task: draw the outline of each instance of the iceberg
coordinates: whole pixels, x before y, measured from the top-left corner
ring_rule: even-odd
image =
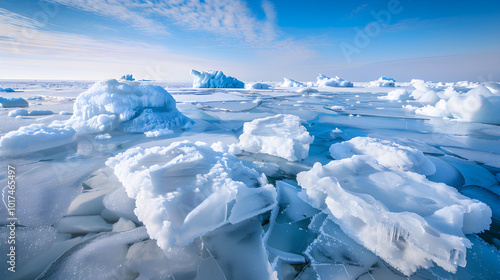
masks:
[[[395,87],[395,79],[389,78],[388,78],[381,76],[378,80],[372,81],[370,82],[370,86],[373,87]]]
[[[0,97],[0,108],[4,108],[21,107],[28,107],[29,105],[27,101],[25,99],[21,98],[8,98]]]
[[[205,71],[200,72],[195,70],[191,70],[191,75],[194,76],[193,88],[244,88],[245,84],[233,77],[224,75],[223,71],[218,71],[210,70],[205,72]]]
[[[245,87],[249,89],[261,89],[265,90],[273,88],[272,87],[271,85],[266,83],[257,82],[252,84],[247,84]]]
[[[284,87],[306,87],[306,85],[300,82],[298,82],[294,80],[286,78],[284,78],[284,82],[279,86]]]
[[[346,81],[342,79],[337,76],[334,78],[330,78],[324,75],[320,74],[317,78],[316,86],[319,87],[353,87],[353,83],[349,81]]]
[[[371,251],[408,277],[420,268],[428,269],[435,264],[450,272],[455,273],[458,266],[466,267],[466,250],[472,246],[465,234],[482,232],[490,227],[492,211],[486,204],[463,196],[455,189],[444,184],[431,182],[423,175],[408,171],[395,171],[382,166],[369,156],[363,155],[356,155],[350,158],[332,161],[325,165],[316,163],[311,170],[302,172],[297,175],[297,182],[304,190],[298,195],[314,207],[321,210],[351,238]]]
[[[245,123],[243,129],[243,133],[239,138],[239,147],[243,150],[250,152],[268,154],[284,158],[290,161],[299,161],[307,158],[309,151],[309,147],[315,138],[309,135],[308,131],[301,123],[300,118],[294,115],[284,114],[277,114],[279,115],[256,119],[250,122]]]
[[[134,79],[132,74],[127,74],[123,75],[120,79],[122,80],[129,81],[133,81],[136,79]]]
[[[74,128],[79,134],[96,133],[114,130],[119,130],[127,132],[143,132],[162,129],[168,129],[185,125],[191,120],[183,115],[176,107],[175,99],[164,89],[158,86],[121,83],[115,80],[108,80],[95,83],[92,87],[78,96],[74,104],[72,117],[66,123]]]
[[[106,164],[114,169],[115,174],[123,185],[128,196],[136,200],[134,212],[147,229],[149,236],[157,241],[159,247],[166,251],[175,246],[183,246],[204,235],[227,224],[236,224],[256,216],[272,209],[276,204],[276,192],[273,186],[268,183],[265,176],[246,166],[238,159],[232,155],[215,151],[205,143],[184,141],[172,143],[169,147],[133,148],[108,160]]]

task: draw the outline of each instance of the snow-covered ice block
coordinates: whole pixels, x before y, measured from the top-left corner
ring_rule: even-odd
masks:
[[[450,98],[446,106],[449,112],[456,118],[464,121],[496,124],[500,124],[500,114],[498,114],[498,109],[500,106],[500,95],[494,95],[485,87],[478,87],[466,93],[465,95],[457,96]]]
[[[104,208],[102,201],[104,196],[107,194],[108,190],[98,190],[92,191],[85,192],[76,197],[71,203],[65,215],[68,216],[95,215],[99,215]]]
[[[13,110],[8,113],[8,116],[11,117],[24,116],[28,116],[29,114],[29,112],[25,109],[15,109],[17,110]]]
[[[101,216],[97,215],[90,215],[88,216],[72,216],[64,217],[55,224],[54,226],[58,232],[77,233],[79,234],[84,233],[112,231],[112,225],[106,222]]]
[[[69,127],[60,127],[51,125],[47,126],[43,124],[32,124],[32,125],[20,127],[17,131],[11,131],[0,138],[0,154],[7,155],[26,153],[47,149],[59,146],[73,142],[75,139],[75,130]]]
[[[8,98],[0,97],[0,108],[22,107],[28,107],[29,105],[27,101],[22,98]]]
[[[404,89],[397,89],[390,92],[385,96],[379,96],[378,99],[382,100],[401,101],[411,100],[413,99],[408,92]]]
[[[158,137],[166,135],[173,134],[174,132],[174,131],[167,128],[163,129],[161,129],[150,131],[145,132],[146,137]]]
[[[10,92],[8,93],[12,92],[16,92],[11,88],[0,88],[0,92]]]
[[[120,130],[128,132],[143,132],[158,129],[171,128],[184,125],[191,121],[177,110],[175,99],[164,89],[158,86],[121,83],[115,80],[108,80],[95,83],[92,87],[78,96],[74,104],[72,117],[66,123],[70,125],[79,133],[94,133],[113,130]]]
[[[425,115],[434,117],[438,117],[449,118],[453,116],[448,112],[447,107],[447,101],[444,99],[440,99],[434,106],[432,105],[426,105],[423,107],[417,108],[414,113],[421,115]]]
[[[199,72],[195,70],[191,70],[191,75],[194,76],[193,88],[244,88],[245,84],[233,77],[224,75],[223,71],[216,71],[212,70]]]
[[[243,150],[255,153],[264,153],[284,158],[291,161],[297,161],[305,159],[308,155],[310,145],[313,141],[314,137],[309,135],[308,131],[301,123],[300,118],[294,115],[283,114],[257,119],[245,123],[243,129],[243,133],[239,138],[239,146]]]
[[[373,158],[380,164],[392,170],[403,171],[410,171],[425,175],[431,175],[435,173],[436,169],[433,163],[420,151],[407,146],[404,146],[391,141],[378,139],[369,137],[357,137],[348,141],[332,144],[329,150],[332,157],[336,159],[343,159],[352,157],[354,155],[367,155]]]
[[[319,92],[318,90],[310,87],[306,87],[298,89],[295,91],[298,93],[308,94],[311,93],[315,93]]]
[[[304,87],[307,86],[300,82],[298,82],[294,80],[286,78],[284,78],[284,82],[279,86],[284,87]]]
[[[46,115],[50,115],[53,114],[53,111],[47,110],[31,110],[29,113],[30,116]]]
[[[116,175],[122,183],[129,197],[136,199],[135,213],[145,225],[151,238],[156,239],[160,247],[165,250],[169,250],[173,246],[182,246],[192,241],[196,238],[227,224],[235,224],[270,210],[276,203],[276,192],[273,186],[267,183],[267,179],[252,169],[247,167],[238,159],[232,155],[216,152],[204,143],[174,142],[169,147],[134,148],[107,160],[106,164],[114,169]]]
[[[437,94],[437,93],[432,90],[428,90],[427,92],[423,94],[419,99],[418,97],[418,102],[424,105],[430,105],[434,106],[439,100],[440,102],[440,98]]]
[[[118,217],[123,217],[134,222],[139,223],[139,220],[134,212],[135,206],[135,199],[128,197],[124,189],[125,188],[120,187],[109,193],[104,197],[103,202],[105,209],[113,214]],[[104,216],[104,214],[100,214]]]
[[[395,80],[391,78],[387,78],[382,76],[378,80],[372,81],[370,82],[370,86],[373,87],[394,87],[395,85]]]
[[[455,273],[458,266],[465,266],[466,249],[472,245],[464,234],[477,233],[489,228],[492,212],[487,205],[459,194],[457,190],[444,184],[431,182],[425,176],[412,172],[395,171],[385,168],[369,157],[356,155],[351,158],[331,162],[323,166],[317,162],[311,170],[297,174],[297,181],[304,191],[299,195],[313,206],[325,212],[348,236],[364,246],[406,275],[414,274],[417,269],[433,267],[434,263],[448,271]]]
[[[317,77],[316,87],[353,87],[353,83],[342,79],[337,76],[335,78],[331,78],[321,74]]]
[[[249,89],[263,89],[263,90],[267,89],[271,89],[272,87],[272,86],[266,83],[259,82],[255,82],[257,83],[248,84],[247,83],[245,87]]]
[[[96,135],[94,139],[98,141],[110,139],[113,137],[108,133],[104,133],[106,134],[102,134]]]
[[[121,217],[120,217],[118,221],[112,225],[112,232],[121,232],[131,230],[135,228],[136,227],[135,223],[125,218]]]

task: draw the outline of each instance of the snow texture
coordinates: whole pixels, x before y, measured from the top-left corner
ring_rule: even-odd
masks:
[[[455,273],[458,266],[465,267],[466,249],[472,246],[464,234],[475,233],[488,229],[491,222],[491,209],[485,204],[459,194],[457,190],[444,184],[431,182],[425,176],[412,172],[391,170],[379,164],[370,157],[357,155],[350,158],[331,162],[325,165],[318,163],[309,171],[302,172],[297,175],[297,181],[304,190],[301,194],[302,198],[313,206],[325,212],[350,237],[408,276],[415,273],[417,269],[432,267],[434,263],[448,271]]]
[[[315,138],[309,135],[305,127],[301,123],[300,118],[294,115],[283,114],[273,116],[264,118],[256,119],[250,122],[245,123],[243,129],[243,133],[239,138],[239,147],[243,150],[255,153],[264,153],[284,158],[290,161],[299,161],[307,158],[309,151],[309,147]]]
[[[247,167],[234,156],[213,151],[206,143],[182,141],[174,143],[167,147],[155,147],[147,149],[133,148],[108,160],[106,164],[114,169],[115,174],[123,185],[129,197],[136,199],[135,213],[147,228],[149,236],[157,241],[160,248],[167,251],[174,246],[184,246],[196,238],[227,224],[236,224],[272,209],[276,203],[276,193],[274,187],[267,183],[267,179],[252,169]]]
[[[191,75],[194,76],[193,88],[244,88],[245,84],[233,77],[224,75],[223,71],[218,71],[210,70],[205,72],[205,71],[200,72],[195,70],[191,70]]]
[[[73,115],[66,123],[70,125],[80,134],[104,132],[105,131],[119,130],[127,132],[141,132],[182,126],[191,121],[177,110],[175,99],[164,89],[158,86],[148,85],[140,85],[133,83],[122,83],[115,80],[109,80],[95,83],[92,87],[78,96],[74,104]]]

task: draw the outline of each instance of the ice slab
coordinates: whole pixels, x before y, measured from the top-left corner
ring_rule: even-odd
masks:
[[[377,80],[373,81],[370,82],[370,86],[373,87],[394,87],[395,85],[395,80],[391,78],[387,78],[382,76]]]
[[[129,197],[136,199],[136,207],[135,212],[139,218],[145,225],[151,238],[156,239],[160,247],[167,251],[174,246],[182,246],[207,233],[229,223],[235,224],[272,209],[276,203],[276,193],[274,187],[267,183],[267,179],[261,176],[254,170],[245,166],[241,161],[231,155],[216,152],[204,143],[183,141],[174,143],[167,147],[155,147],[147,149],[139,148],[133,148],[107,161],[107,165],[115,169],[115,173],[124,186]]]
[[[233,77],[224,75],[223,71],[216,71],[210,70],[205,72],[205,71],[200,72],[195,70],[191,70],[191,75],[194,76],[193,88],[244,88],[245,84]]]
[[[284,82],[279,85],[282,87],[305,87],[305,85],[303,83],[299,82],[296,81],[291,79],[285,78],[284,77]]]
[[[332,78],[326,76],[321,74],[317,77],[316,87],[353,87],[353,83],[349,81],[344,80],[338,77]]]
[[[457,266],[465,266],[466,248],[470,247],[470,242],[464,234],[478,232],[488,229],[491,222],[491,209],[485,204],[459,194],[457,190],[444,184],[431,182],[422,175],[413,172],[393,171],[382,166],[369,157],[356,155],[351,158],[331,162],[327,165],[315,164],[311,170],[297,174],[297,181],[304,189],[301,197],[315,207],[329,214],[329,218],[339,225],[347,235],[370,250],[406,275],[410,275],[416,272],[418,268],[431,268],[434,263],[448,271],[456,272]]]
[[[287,114],[280,114],[274,116],[263,118],[253,120],[244,124],[243,133],[239,138],[239,147],[243,150],[255,153],[264,153],[284,158],[291,161],[297,161],[305,159],[308,155],[309,149],[309,145],[313,142],[314,137],[310,136],[305,127],[301,125],[301,121],[299,117]]]
[[[81,234],[95,232],[100,232],[111,231],[112,225],[107,223],[101,216],[97,215],[91,215],[87,216],[72,216],[64,217],[60,220],[54,225],[58,232],[63,232],[75,234]]]
[[[11,97],[11,98],[0,97],[0,108],[4,108],[21,107],[28,107],[29,105],[27,101],[22,98],[15,98]]]

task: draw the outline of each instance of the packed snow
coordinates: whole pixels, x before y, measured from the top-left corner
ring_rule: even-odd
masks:
[[[195,70],[191,70],[191,75],[194,76],[193,88],[244,88],[245,84],[233,77],[224,75],[223,71],[218,71],[210,70],[205,72],[205,71],[200,72]]]
[[[314,137],[310,136],[305,127],[301,125],[301,119],[295,115],[283,114],[264,118],[256,119],[250,122],[245,123],[243,129],[243,133],[239,138],[239,147],[243,150],[256,153],[264,153],[284,158],[291,161],[297,161],[305,159],[308,156],[310,144],[314,141]]]

